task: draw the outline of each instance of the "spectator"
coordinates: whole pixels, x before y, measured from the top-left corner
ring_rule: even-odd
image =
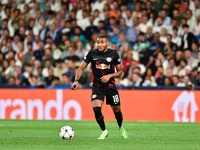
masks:
[[[62,81],[62,75],[67,72],[68,69],[66,67],[63,63],[64,62],[60,59],[59,58],[56,62],[56,67],[54,69],[54,76],[59,77],[60,81]]]
[[[70,41],[73,42],[76,35],[77,37],[78,35],[78,42],[80,40],[83,44],[85,49],[86,43],[86,39],[84,35],[82,33],[80,27],[76,26],[78,27],[75,27],[75,34],[70,37]]]
[[[153,41],[154,36],[153,31],[151,26],[148,26],[147,29],[146,37],[148,41]]]
[[[30,14],[32,19],[33,17],[35,19],[37,15],[37,11],[40,11],[39,3],[38,2],[34,2],[34,6],[30,9]],[[22,8],[21,6],[20,11],[22,11],[24,6],[24,3],[22,3]]]
[[[131,62],[133,59],[133,55],[132,50],[128,50],[127,53],[127,58],[124,60],[122,62],[123,71],[126,73],[129,66],[130,66]]]
[[[166,77],[170,78],[170,80],[171,80],[173,76],[172,69],[170,68],[169,67],[166,71],[166,75],[165,73]]]
[[[42,69],[43,71],[42,67],[39,67],[37,71],[38,72],[36,76],[37,80],[37,86],[42,86],[45,80],[45,78],[42,74]]]
[[[119,43],[119,36],[120,32],[118,28],[119,27],[114,27],[113,30],[114,35],[112,36],[110,41],[111,45],[113,43]]]
[[[94,17],[93,25],[94,24],[96,26],[98,26],[100,20],[101,21],[102,20],[99,14],[99,11],[97,10],[95,10],[93,15]]]
[[[33,54],[32,43],[27,43],[28,51],[29,52],[26,52],[23,58],[23,64],[30,64],[28,65],[33,64]],[[24,51],[23,48],[23,44],[20,44],[19,47],[20,47],[20,51]]]
[[[200,14],[197,18],[197,20],[195,24],[193,33],[197,42],[199,40],[200,32]]]
[[[177,25],[180,26],[181,25],[182,15],[181,17],[180,13],[178,9],[174,9],[173,12],[173,19],[177,20]]]
[[[90,25],[90,21],[86,10],[83,10],[82,13],[82,19],[78,20],[77,19],[77,24],[84,32],[86,28]]]
[[[60,81],[58,77],[55,77],[51,83],[51,86],[48,88],[53,88],[54,86],[58,86],[60,83]]]
[[[52,49],[49,48],[45,49],[45,53],[43,57],[42,56],[41,66],[44,67],[45,65],[46,60],[50,60],[52,65],[55,66],[55,61],[52,56],[51,50]]]
[[[158,58],[161,62],[162,66],[164,70],[164,73],[166,71],[169,66],[169,63],[165,56],[163,52],[159,52],[157,56],[157,60]]]
[[[158,66],[158,71],[160,78],[159,76],[156,80],[156,83],[159,85],[165,85],[164,81],[165,81],[166,76],[164,75],[164,71],[162,66],[160,66],[159,68]]]
[[[164,1],[162,0],[157,0],[153,2],[153,6],[155,11],[160,11],[162,7],[162,6],[164,3]]]
[[[139,25],[140,31],[146,34],[147,33],[147,29],[150,25],[151,28],[153,26],[151,22],[148,22],[148,16],[142,16],[141,23]]]
[[[161,29],[163,28],[167,28],[168,27],[164,25],[163,22],[163,18],[162,17],[158,17],[156,20],[157,24],[154,24],[153,28],[153,32],[156,33],[156,32],[161,33]]]
[[[33,64],[33,75],[37,75],[38,73],[38,68],[41,67],[41,62],[39,60],[35,60]]]
[[[182,49],[191,49],[192,42],[195,42],[196,41],[194,35],[190,32],[189,31],[189,26],[186,24],[184,25],[183,26],[184,33],[182,37],[182,41],[181,45]]]
[[[161,31],[160,37],[160,41],[166,44],[167,42],[167,32],[166,28],[162,28]]]
[[[180,80],[178,76],[176,75],[175,74],[172,78],[172,82],[174,86],[178,86],[178,85],[180,82]]]
[[[24,6],[21,18],[22,19],[24,20],[26,25],[28,24],[30,17],[31,19],[31,14],[29,12],[30,10],[28,5],[27,4],[25,5]]]
[[[194,1],[195,10],[193,12],[194,17],[197,18],[199,16],[200,12],[200,5],[199,1]]]
[[[131,12],[132,11],[128,9],[126,10],[126,14],[125,21],[126,19],[126,24],[129,28],[133,26],[133,18]],[[127,5],[127,7],[128,7],[128,6]]]
[[[64,59],[66,63],[68,60],[72,60],[73,62],[80,61],[79,57],[75,55],[74,48],[71,46],[68,48],[69,56],[68,56]]]
[[[139,40],[138,44],[139,48],[138,46],[140,52],[141,51],[144,49],[150,48],[149,47],[151,43],[147,40],[146,39],[145,34],[142,32],[140,32],[139,35]]]
[[[117,26],[117,25],[116,21],[114,17],[110,17],[109,22],[110,26],[107,27],[107,32],[110,37],[113,36],[113,28]]]
[[[167,13],[166,10],[161,10],[160,13],[162,15],[160,15],[163,20],[163,25],[165,26],[169,26],[171,23],[171,19],[168,15],[167,17]],[[157,19],[154,25],[154,26],[158,26],[158,24]]]
[[[142,83],[142,79],[140,75],[141,74],[135,73],[133,73],[132,76],[132,82],[133,86],[138,87],[139,85],[140,87]]]
[[[151,81],[151,78],[149,76],[145,76],[144,83],[143,81],[142,86],[147,87],[153,87],[157,86],[157,83],[155,81]]]
[[[45,77],[48,77],[49,76],[48,72],[49,74],[49,69],[52,69],[53,71],[54,67],[52,65],[51,60],[46,59],[48,60],[45,61],[45,65],[42,71],[42,75]]]
[[[54,60],[57,60],[61,58],[62,52],[58,47],[58,45],[56,43],[52,43],[51,46],[52,52],[52,56]]]
[[[8,85],[15,85],[15,78],[12,76],[11,75],[8,79]]]
[[[51,10],[55,12],[59,12],[61,10],[61,6],[60,2],[59,2],[55,0],[51,0],[50,6],[51,4]]]
[[[147,68],[145,73],[144,76],[145,78],[143,84],[144,82],[144,86],[150,85],[153,86],[157,86],[156,80],[154,76],[153,77],[153,72],[151,68]],[[151,83],[148,81],[145,82],[145,80],[150,80],[151,82]],[[146,77],[147,77],[147,78],[146,79]]]
[[[82,14],[83,9],[85,9],[85,2],[82,0],[80,2],[80,7],[77,9],[76,14],[76,19],[79,20],[83,19]]]
[[[192,34],[195,28],[196,20],[196,19],[193,15],[191,10],[187,10],[186,12],[186,16],[185,16],[187,19],[187,24],[191,26],[189,26],[189,30]]]
[[[161,51],[161,49],[163,49],[165,44],[164,43],[160,41],[160,37],[159,33],[155,33],[154,35],[154,39],[155,40],[151,41],[151,45],[150,45],[149,49],[151,52],[154,58],[155,57],[156,57],[159,51]]]
[[[115,1],[113,1],[112,4],[113,7],[112,8],[110,11],[109,17],[114,17],[117,22],[120,17],[117,13],[117,12],[119,8],[118,3]]]
[[[191,82],[196,86],[200,85],[199,84],[199,79],[197,67],[196,67],[192,69],[190,77]]]
[[[28,80],[28,79],[33,76],[33,69],[31,65],[25,65],[25,72],[23,73],[24,79],[23,77],[23,82],[20,84],[25,85],[30,85],[30,84]]]
[[[179,66],[181,60],[184,56],[183,51],[181,50],[177,50],[175,54],[175,62],[176,66]]]
[[[181,38],[182,37],[178,36],[178,28],[177,27],[173,27],[173,31],[172,42],[176,44],[178,47],[179,48],[181,48]]]
[[[172,84],[172,82],[170,78],[166,77],[164,81],[164,85],[167,86],[171,86]]]
[[[185,51],[185,57],[187,61],[187,65],[192,66],[193,62],[194,62],[195,58],[192,57],[192,51],[188,49],[186,50]]]
[[[176,51],[178,50],[178,46],[174,43],[172,41],[172,37],[169,33],[166,37],[167,37],[167,41],[163,50],[163,53],[166,54],[164,55],[168,57],[168,59],[173,57],[174,56]]]
[[[44,53],[44,43],[45,42],[41,41],[37,44],[39,44],[39,50],[34,52],[33,54],[32,61],[33,63],[34,60],[38,60],[42,61],[42,59],[44,55],[45,51]]]
[[[135,31],[134,27],[129,27],[131,28],[128,28],[126,36],[127,42],[128,42],[132,45],[131,46],[135,45],[133,44],[138,41],[138,38],[136,30]],[[134,19],[133,18],[133,20],[134,20]],[[133,22],[133,24],[134,24],[134,23]]]
[[[135,11],[132,12],[133,19],[134,18],[139,18],[139,20],[142,16],[142,11],[141,13],[142,7],[140,3],[136,3],[135,6]]]
[[[120,18],[120,25],[118,26],[120,34],[121,33],[122,33],[126,34],[128,29],[128,26],[126,24],[125,18]]]
[[[92,12],[94,12],[96,9],[100,11],[98,12],[102,12],[104,8],[104,6],[106,3],[106,1],[102,0],[98,0],[93,4],[92,8]]]
[[[42,13],[42,18],[43,16],[44,20],[47,20],[48,18],[48,12],[52,11],[51,10],[51,6],[50,3],[46,3],[45,5],[45,9],[47,10],[43,11],[40,9]]]
[[[46,26],[50,27],[50,25],[54,22],[55,18],[55,14],[54,11],[50,10],[48,13],[48,19],[46,21]]]
[[[97,32],[98,29],[96,28],[98,27],[93,24],[94,18],[94,16],[90,15],[92,16],[89,16],[90,25],[86,28],[84,34],[87,40],[91,40],[91,37],[92,33]]]
[[[184,17],[186,16],[186,11],[189,10],[189,2],[188,1],[184,1],[183,4],[184,9],[181,11],[180,15]]]
[[[190,77],[187,75],[186,74],[183,78],[183,82],[180,82],[176,85],[179,87],[188,87],[192,85],[191,80],[190,82]]]
[[[75,51],[75,55],[78,56],[80,61],[82,62],[84,58],[86,51],[83,47],[83,43],[80,41],[79,40],[76,44],[77,50]]]
[[[128,44],[126,41],[126,35],[123,33],[122,32],[119,36],[119,43],[117,43],[117,51],[119,51],[124,45]]]
[[[19,52],[19,47],[18,46],[20,42],[20,37],[17,35],[15,35],[13,39],[12,45],[12,49],[13,49],[15,53]]]
[[[25,30],[26,32],[25,27],[20,27],[19,30],[20,41],[23,42],[24,42],[24,41],[26,37]]]
[[[39,34],[40,40],[44,41],[48,32],[49,32],[49,29],[46,25],[45,19],[44,21],[43,19],[40,23],[41,25],[41,29],[39,30]]]
[[[145,48],[143,48],[142,51],[139,52],[140,63],[147,67],[148,68],[149,66],[150,68],[154,60],[151,49],[147,48],[149,49]]]
[[[152,7],[152,2],[151,1],[147,1],[145,5],[146,11],[147,9],[147,15],[149,19],[150,17],[150,15],[153,11],[154,13],[153,5]]]
[[[5,71],[3,75],[6,79],[7,79],[12,76],[14,75],[15,65],[15,60],[13,59],[10,60],[10,65]]]
[[[181,77],[185,76],[186,75],[185,68],[186,67],[187,67],[190,69],[191,69],[190,65],[189,67],[187,65],[187,60],[183,58],[180,60],[180,65],[178,67],[179,72],[178,70],[178,76]]]
[[[197,57],[199,58],[197,58],[193,61],[192,68],[197,67],[198,67],[198,65],[200,61],[200,52],[198,52]]]
[[[52,74],[54,73],[53,69],[49,68],[48,71],[48,75],[45,79],[43,84],[46,86],[47,85],[51,85],[53,80],[55,79],[55,76]]]
[[[122,61],[127,58],[127,52],[130,50],[132,50],[130,46],[128,45],[130,44],[125,44],[124,46],[120,48],[120,50],[119,54]]]
[[[23,43],[19,43],[18,46],[19,50],[15,56],[15,59],[18,61],[23,62],[24,57],[25,53],[23,46]]]
[[[56,42],[54,43],[58,45],[61,44],[61,40],[60,40],[62,36],[62,32],[57,29],[56,28],[56,24],[54,23],[53,22],[50,26],[50,30],[48,34],[46,35],[49,35],[51,38],[53,43],[54,42]]]

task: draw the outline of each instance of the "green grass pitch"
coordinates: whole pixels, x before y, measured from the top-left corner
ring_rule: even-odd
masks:
[[[59,121],[21,120],[0,120],[0,150],[56,150],[60,149],[71,150],[163,150],[200,150],[200,123],[182,123],[160,122],[131,122],[125,121],[123,124],[128,134],[128,139],[123,139],[120,134],[120,133],[116,127],[116,122],[112,121],[106,121],[106,127],[109,132],[109,136],[104,140],[99,140],[97,139],[101,132],[100,128],[95,121]],[[67,125],[72,126],[76,134],[72,140],[64,140],[60,138],[58,134],[61,127]]]

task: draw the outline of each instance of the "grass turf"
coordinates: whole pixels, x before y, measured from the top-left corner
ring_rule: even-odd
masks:
[[[128,139],[123,139],[120,134],[120,133],[116,127],[116,122],[110,121],[106,121],[106,127],[109,132],[109,136],[104,140],[97,140],[98,136],[102,133],[100,129],[95,121],[59,121],[21,120],[0,120],[0,149],[3,150],[13,149],[18,150],[22,149],[29,150],[27,149],[36,150],[55,150],[59,149],[82,150],[133,150],[131,149],[140,150],[158,150],[162,149],[171,150],[191,150],[200,149],[200,139],[199,135],[200,131],[200,123],[181,123],[159,122],[124,122],[123,124],[128,134]],[[61,127],[67,125],[72,126],[76,134],[72,140],[64,140],[59,137],[58,133]]]

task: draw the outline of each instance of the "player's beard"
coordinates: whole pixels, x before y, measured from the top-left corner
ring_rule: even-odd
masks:
[[[98,47],[99,51],[102,53],[105,52],[107,50],[107,47],[106,46],[104,47],[104,46],[101,46],[99,50],[99,47]],[[100,50],[101,49],[101,50]]]

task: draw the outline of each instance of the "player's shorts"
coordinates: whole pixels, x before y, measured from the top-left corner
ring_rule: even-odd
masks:
[[[107,88],[98,87],[94,86],[93,88],[92,86],[92,98],[91,96],[92,101],[97,99],[100,100],[104,101],[105,95],[106,97],[106,103],[107,105],[116,106],[120,105],[120,99],[118,91],[115,86],[112,88],[105,87]]]

